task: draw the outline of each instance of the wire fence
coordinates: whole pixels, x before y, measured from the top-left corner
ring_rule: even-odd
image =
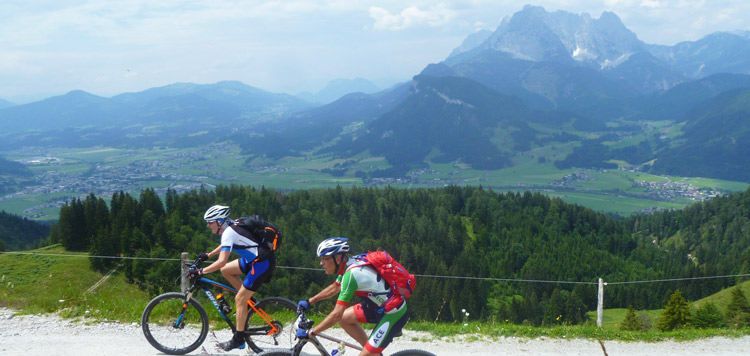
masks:
[[[502,278],[482,277],[440,275],[418,274],[413,274],[418,277],[442,279],[476,280],[480,281],[501,282],[538,283],[569,284],[596,285],[600,282],[594,281],[575,281],[553,280],[527,279]],[[26,252],[6,251],[0,253],[1,254],[65,257],[76,258],[94,258],[109,259],[132,260],[171,261],[182,261],[178,258],[162,258],[140,257],[114,256],[96,256],[76,254],[60,254],[46,253]],[[750,274],[734,274],[730,275],[710,276],[646,280],[604,282],[604,285],[617,285],[647,283],[656,283],[695,280],[746,277],[750,277]],[[276,268],[295,270],[313,271],[324,272],[322,268],[316,268],[289,266],[282,266],[278,265]]]

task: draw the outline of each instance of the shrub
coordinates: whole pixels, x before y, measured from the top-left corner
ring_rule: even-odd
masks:
[[[641,331],[645,332],[652,328],[652,322],[646,311],[642,311],[639,316],[639,320],[641,329]]]
[[[726,321],[724,316],[714,303],[708,302],[698,308],[690,321],[692,326],[698,328],[717,328],[726,326]]]

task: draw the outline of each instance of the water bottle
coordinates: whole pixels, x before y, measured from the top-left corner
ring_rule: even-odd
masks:
[[[340,356],[344,354],[345,352],[345,344],[343,341],[339,344],[338,348],[331,351],[331,356]]]
[[[217,296],[217,300],[219,304],[221,311],[226,315],[230,314],[232,310],[231,307],[225,299],[222,293]]]

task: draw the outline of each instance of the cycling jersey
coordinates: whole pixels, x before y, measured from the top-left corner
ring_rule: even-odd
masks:
[[[228,226],[223,232],[221,236],[221,251],[233,251],[237,253],[247,262],[252,262],[258,256],[258,244],[249,238],[238,233],[233,226]]]
[[[337,304],[348,306],[356,294],[365,300],[354,307],[354,311],[358,321],[377,324],[371,334],[365,347],[370,353],[382,353],[383,349],[397,336],[401,335],[402,329],[409,318],[405,300],[399,307],[385,313],[382,307],[391,295],[391,289],[379,274],[371,267],[352,258],[347,261],[346,270],[342,275],[338,275],[336,282],[341,288]]]
[[[249,290],[257,292],[260,285],[269,280],[275,267],[275,258],[272,257],[261,261],[255,261],[258,254],[258,244],[254,241],[246,236],[244,236],[236,231],[233,226],[230,226],[223,231],[221,238],[221,251],[233,251],[240,255],[239,265],[242,272],[246,274],[242,284]]]
[[[368,299],[378,306],[382,306],[391,294],[391,289],[383,280],[381,276],[371,267],[360,263],[355,259],[349,259],[347,262],[347,268],[343,275],[337,277],[336,284],[341,286],[341,291],[337,303],[340,304],[349,305],[355,294]]]

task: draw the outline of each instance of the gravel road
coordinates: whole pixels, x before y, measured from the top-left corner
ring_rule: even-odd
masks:
[[[25,356],[76,355],[80,356],[129,355],[137,356],[162,355],[146,341],[138,324],[74,322],[51,315],[15,315],[12,310],[0,308],[0,355],[15,356]],[[492,340],[478,340],[466,341],[460,338],[435,339],[424,333],[405,331],[404,336],[398,339],[386,350],[391,353],[405,349],[423,349],[441,356],[488,356],[503,355],[518,356],[575,355],[598,356],[605,355],[597,340],[531,339],[507,338]],[[651,356],[678,356],[688,355],[717,356],[750,355],[750,335],[737,339],[713,338],[689,342],[664,342],[654,343],[605,341],[604,345],[609,356],[624,355]],[[205,344],[205,352],[200,349],[193,354],[202,355],[247,355],[247,351],[220,352],[215,349],[209,339]],[[230,337],[228,333],[217,335],[221,339]],[[352,349],[345,354],[351,356],[356,355]]]

